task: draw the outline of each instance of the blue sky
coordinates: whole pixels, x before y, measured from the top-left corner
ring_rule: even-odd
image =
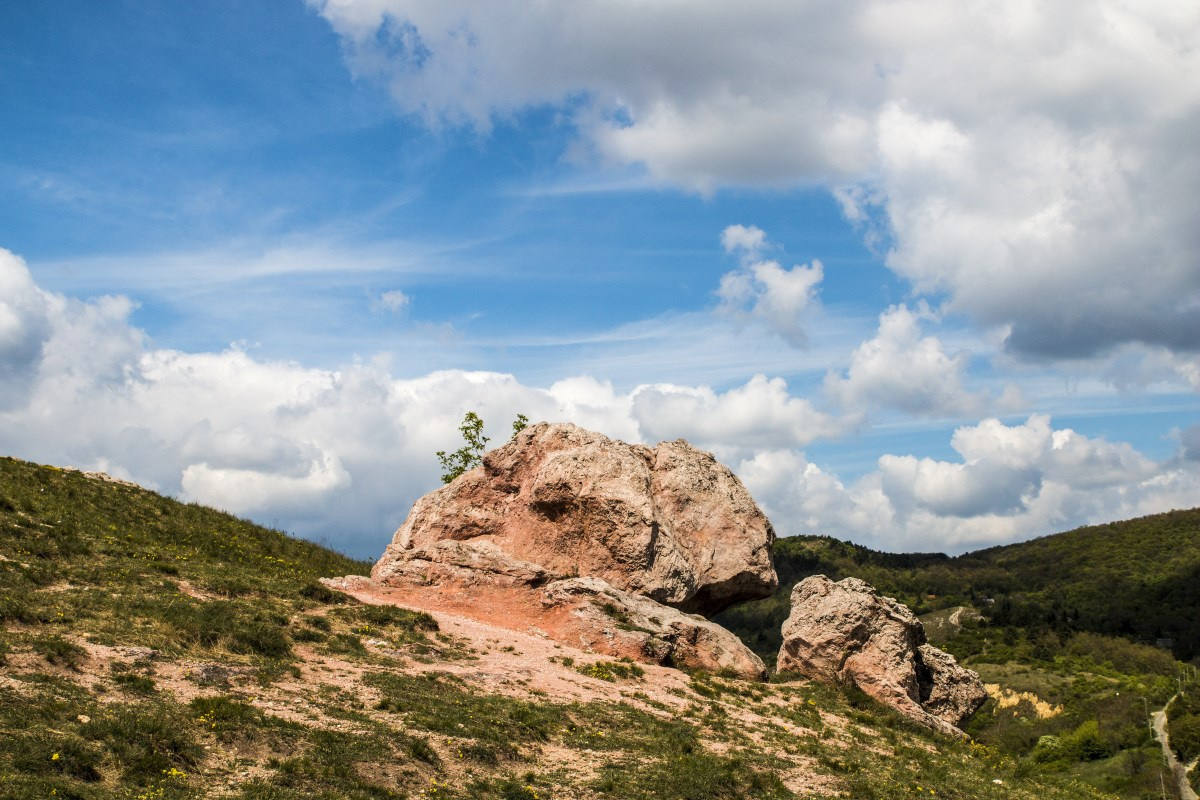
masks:
[[[826,5],[586,2],[562,6],[410,0],[269,2],[6,4],[0,18],[0,398],[0,450],[24,458],[105,470],[187,499],[210,503],[367,556],[379,553],[415,498],[439,484],[433,451],[453,445],[463,412],[478,410],[499,438],[515,414],[573,421],[625,439],[691,438],[737,470],[782,534],[822,532],[889,550],[963,550],[1195,503],[1200,496],[1200,203],[1198,10],[1178,1],[1130,9],[1106,0],[1034,4],[861,1]]]

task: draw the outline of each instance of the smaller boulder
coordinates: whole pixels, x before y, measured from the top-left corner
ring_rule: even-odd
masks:
[[[949,735],[964,736],[960,727],[987,699],[977,674],[958,665],[952,656],[927,644],[923,626],[907,607],[888,597],[884,597],[862,580],[851,577],[836,583],[822,574],[804,579],[791,592],[791,611],[783,627],[783,642],[776,665],[780,672],[793,671],[829,684],[853,684],[872,697],[924,725]]]
[[[962,728],[970,718],[986,702],[987,694],[978,674],[959,665],[953,656],[929,644],[922,644],[918,650],[919,661],[929,670],[929,694],[921,702],[923,709],[938,718],[948,722],[958,728]]]

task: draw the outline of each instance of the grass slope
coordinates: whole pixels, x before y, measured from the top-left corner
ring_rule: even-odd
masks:
[[[1159,796],[1159,753],[1147,727],[1147,711],[1161,707],[1180,687],[1179,677],[1187,674],[1169,651],[1149,644],[1170,637],[1179,657],[1194,658],[1200,633],[1200,512],[1200,508],[1091,527],[951,558],[941,554],[888,554],[826,537],[796,537],[779,540],[773,554],[782,585],[772,598],[727,610],[715,620],[734,631],[771,664],[776,655],[793,585],[810,574],[825,574],[833,578],[860,577],[928,619],[931,638],[1001,691],[1001,701],[992,700],[973,720],[969,731],[976,739],[1016,758],[1023,774],[1062,774],[1125,797]],[[1188,701],[1172,705],[1172,719],[1189,754],[1195,717]],[[960,615],[961,627],[946,624],[954,609],[962,607],[977,612]]]
[[[256,800],[315,798],[645,798],[687,800],[853,796],[886,800],[917,797],[1061,800],[1110,796],[1068,774],[1032,772],[997,746],[942,741],[862,697],[803,682],[757,684],[698,674],[686,681],[674,670],[599,662],[578,651],[546,665],[587,681],[616,683],[614,702],[551,696],[523,684],[502,690],[491,675],[466,669],[487,645],[445,635],[430,615],[396,608],[357,605],[315,583],[318,576],[365,572],[368,565],[203,507],[178,503],[142,489],[9,459],[0,459],[0,798],[158,799],[216,797]],[[673,682],[668,704],[645,694],[669,676]]]

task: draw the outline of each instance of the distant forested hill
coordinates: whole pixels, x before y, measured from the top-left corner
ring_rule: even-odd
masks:
[[[802,536],[779,539],[773,553],[781,584],[774,597],[724,611],[716,620],[739,634],[763,656],[773,656],[779,648],[779,629],[788,612],[788,599],[792,585],[810,574],[825,574],[835,579],[857,576],[913,608],[917,614],[960,605],[976,607],[993,626],[1055,631],[1058,635],[1081,631],[1120,636],[1150,644],[1169,638],[1176,657],[1187,661],[1200,654],[1200,508],[1089,527],[951,558],[942,554],[892,554],[879,552],[827,537]]]

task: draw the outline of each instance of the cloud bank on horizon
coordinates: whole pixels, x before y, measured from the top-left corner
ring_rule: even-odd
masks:
[[[1200,8],[1182,2],[967,2],[891,0],[816,3],[600,2],[531,5],[510,0],[308,0],[340,47],[338,69],[388,91],[386,114],[405,121],[405,142],[439,142],[411,161],[448,165],[458,143],[500,148],[537,201],[513,191],[511,173],[479,190],[479,206],[506,203],[502,231],[463,231],[462,240],[351,236],[346,230],[388,229],[404,207],[446,202],[408,186],[352,219],[312,205],[301,214],[279,198],[254,217],[268,234],[237,230],[249,257],[217,236],[198,250],[164,253],[160,244],[109,254],[0,255],[0,449],[26,458],[105,471],[368,555],[377,554],[418,495],[438,486],[435,451],[453,446],[464,411],[478,411],[497,440],[513,417],[569,421],[635,442],[682,437],[713,451],[738,473],[782,534],[825,533],[886,550],[962,550],[1200,503],[1200,150]],[[570,195],[596,204],[573,216],[619,219],[609,203],[637,204],[647,229],[623,253],[647,253],[672,234],[673,198],[699,196],[696,212],[734,215],[696,235],[703,244],[681,268],[648,256],[621,285],[636,292],[603,294],[604,268],[585,276],[552,262],[527,284],[546,297],[505,317],[505,253],[536,262]],[[872,262],[861,270],[816,236],[803,259],[790,259],[772,231],[786,217],[814,212],[816,194],[826,198]],[[196,347],[175,327],[138,308],[189,308],[214,339],[254,318],[272,319],[274,346]],[[374,123],[354,120],[355,130],[327,133],[340,153],[313,164],[338,163]],[[573,281],[596,293],[553,315]],[[440,280],[464,307],[433,309]],[[523,160],[540,147],[554,152],[553,168]],[[339,175],[346,183],[384,183],[375,174]],[[1077,430],[1090,413],[1108,421],[1091,432]],[[51,177],[26,180],[44,199]],[[316,338],[345,345],[316,356]],[[216,195],[245,201],[231,182]],[[558,321],[523,327],[533,315]]]
[[[133,305],[124,298],[106,297],[80,302],[38,288],[22,260],[0,249],[0,358],[6,369],[1,411],[6,422],[5,446],[57,463],[100,469],[194,501],[213,505],[369,555],[381,546],[406,510],[395,498],[417,496],[437,485],[433,451],[443,448],[468,407],[490,420],[489,434],[520,412],[535,420],[566,420],[628,440],[651,442],[682,437],[711,450],[733,467],[782,532],[832,531],[879,548],[963,551],[1080,521],[1124,518],[1192,504],[1200,493],[1199,425],[1181,432],[1176,454],[1158,463],[1128,445],[1052,427],[1048,416],[1035,414],[1012,426],[993,418],[954,430],[955,461],[883,454],[874,469],[848,485],[806,459],[802,448],[816,440],[841,437],[858,418],[833,416],[790,394],[784,380],[757,375],[722,393],[703,386],[647,384],[622,392],[589,376],[569,376],[544,388],[523,385],[510,374],[446,370],[411,379],[395,379],[384,363],[360,362],[335,371],[256,359],[236,347],[216,354],[154,349],[128,319]],[[900,308],[884,313],[883,337],[891,318],[912,316]],[[839,387],[857,386],[853,369],[849,379],[832,378]]]

